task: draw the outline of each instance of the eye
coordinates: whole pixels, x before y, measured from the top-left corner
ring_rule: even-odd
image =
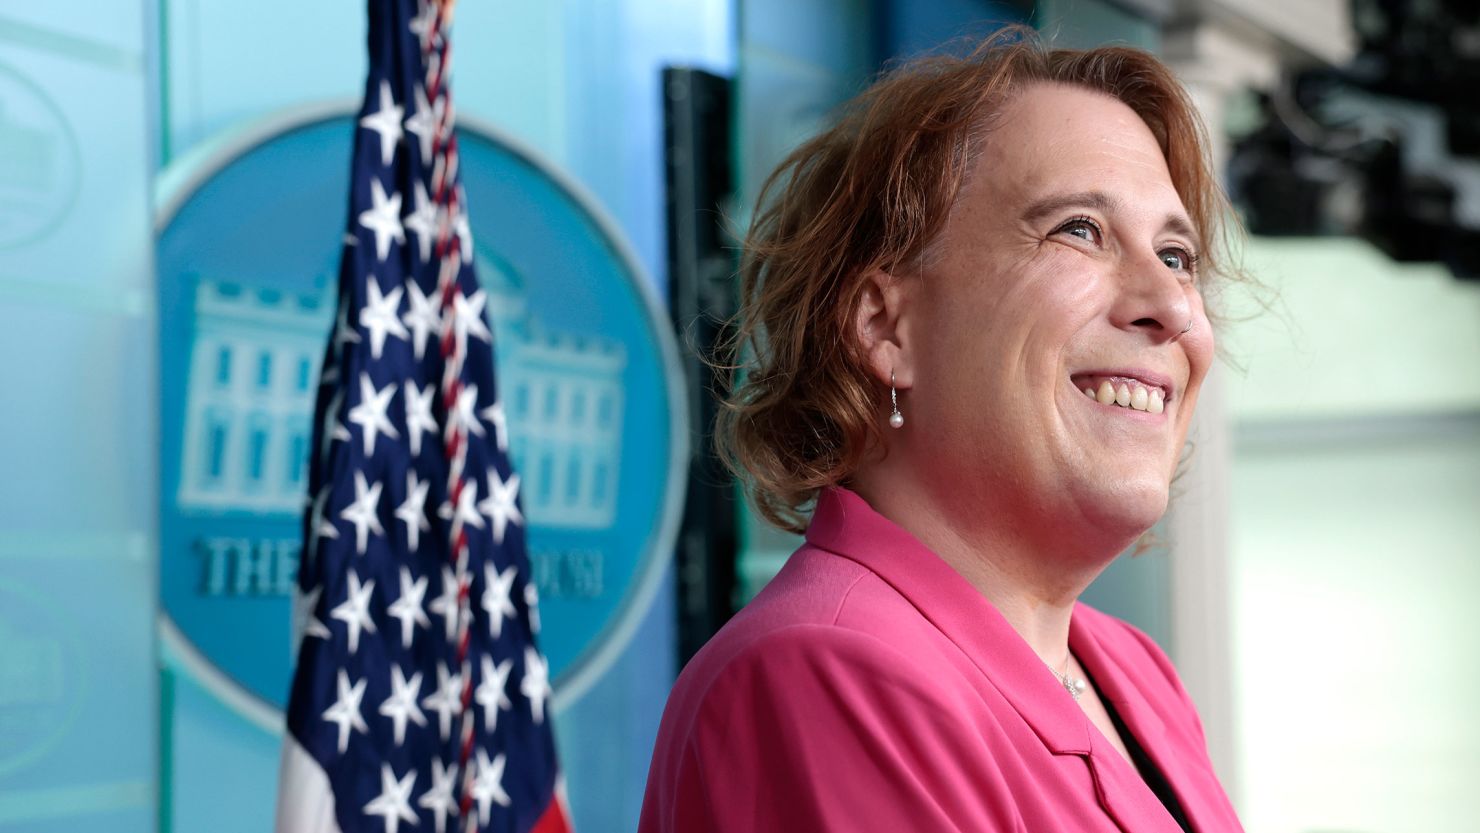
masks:
[[[1164,265],[1175,271],[1192,272],[1197,261],[1197,255],[1184,248],[1175,246],[1160,250],[1159,255]]]
[[[1091,243],[1098,243],[1102,236],[1101,227],[1091,218],[1084,216],[1079,216],[1071,219],[1059,226],[1053,233],[1058,234],[1067,234]]]

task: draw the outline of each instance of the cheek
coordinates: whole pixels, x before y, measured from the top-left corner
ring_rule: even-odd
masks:
[[[1108,264],[1062,245],[1050,244],[1026,274],[1016,304],[1018,314],[1035,322],[1035,329],[1045,332],[1056,330],[1059,337],[1079,330],[1091,320],[1102,317],[1113,304],[1120,290],[1118,281]]]
[[[1050,258],[1024,286],[1015,301],[1013,314],[1021,330],[1020,343],[1031,361],[1057,364],[1066,350],[1088,349],[1098,331],[1094,324],[1103,320],[1112,298],[1107,289],[1109,283],[1101,273],[1085,263],[1083,258],[1071,254],[1068,258]]]
[[[1184,441],[1190,428],[1197,405],[1202,386],[1211,368],[1214,357],[1214,337],[1210,329],[1204,327],[1202,335],[1197,338],[1191,338],[1192,333],[1188,333],[1188,339],[1184,344],[1189,366],[1188,386],[1184,396],[1184,407],[1178,416],[1179,439]],[[1204,319],[1199,322],[1199,326],[1205,323]]]
[[[1184,346],[1187,354],[1191,373],[1195,382],[1200,383],[1210,369],[1215,357],[1216,337],[1206,316],[1199,315],[1199,319],[1194,326],[1194,331],[1187,334]]]
[[[1058,354],[1083,326],[1087,311],[1102,308],[1102,278],[1080,254],[1062,245],[1047,245],[992,257],[975,250],[945,261],[931,277],[921,301],[915,335],[930,357],[926,360],[947,377],[974,379],[976,385],[1023,385],[1019,374],[1041,361],[1057,361]]]
[[[1074,318],[1075,311],[1082,310],[1088,305],[1097,308],[1103,305],[1098,300],[1105,290],[1105,280],[1096,265],[1082,254],[1062,245],[1050,244],[1038,251],[1037,256],[1020,262],[1002,276],[1002,285],[996,294],[995,306],[1000,318],[1010,318],[1016,322],[1031,322],[1035,330],[1042,326],[1042,319]]]

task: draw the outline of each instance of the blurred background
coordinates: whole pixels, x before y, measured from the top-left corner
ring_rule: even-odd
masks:
[[[1480,765],[1480,367],[1480,8],[1459,0],[554,0],[536,3],[462,0],[457,15],[453,87],[464,137],[470,212],[510,416],[555,686],[556,731],[577,830],[632,831],[666,693],[682,663],[775,572],[797,542],[759,526],[707,453],[714,380],[694,356],[712,345],[735,304],[733,228],[744,226],[760,183],[785,153],[889,62],[985,35],[1005,22],[1026,22],[1062,46],[1128,43],[1156,52],[1178,72],[1202,108],[1228,188],[1250,233],[1240,254],[1266,289],[1221,293],[1223,360],[1203,397],[1187,472],[1151,552],[1116,562],[1086,600],[1143,627],[1173,655],[1203,716],[1213,757],[1248,830],[1260,833],[1397,833],[1477,829]],[[354,118],[366,72],[365,9],[358,1],[73,0],[46,3],[0,4],[0,672],[0,831],[263,831],[271,828],[291,645],[288,631],[314,364],[330,331]],[[516,190],[535,210],[510,210]]]

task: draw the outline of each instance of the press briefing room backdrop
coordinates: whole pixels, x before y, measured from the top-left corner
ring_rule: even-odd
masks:
[[[1431,3],[1409,16],[1370,0],[1022,0],[567,0],[459,2],[453,78],[474,255],[495,344],[553,685],[551,712],[575,830],[633,830],[659,717],[680,664],[777,570],[797,541],[766,529],[743,508],[707,450],[714,380],[696,359],[734,306],[733,238],[769,169],[890,60],[946,48],[1018,21],[1069,47],[1121,41],[1161,54],[1194,93],[1250,235],[1241,254],[1265,290],[1221,299],[1234,311],[1174,505],[1149,552],[1119,559],[1086,600],[1143,628],[1170,651],[1204,717],[1213,759],[1249,831],[1385,833],[1472,829],[1480,813],[1480,723],[1472,712],[1480,677],[1480,372],[1480,182],[1475,102],[1445,94],[1480,63],[1443,32],[1480,33],[1480,20],[1461,3]],[[364,1],[5,0],[0,14],[0,830],[257,831],[271,829],[292,653],[292,604],[316,373],[332,325],[356,114],[367,74]]]

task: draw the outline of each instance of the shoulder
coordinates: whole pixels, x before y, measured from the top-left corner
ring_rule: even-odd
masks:
[[[871,635],[833,624],[800,623],[774,628],[748,642],[689,694],[694,700],[665,717],[644,806],[644,831],[840,831],[871,830],[1004,831],[1017,829],[1010,788],[996,761],[982,745],[982,729],[948,688],[943,688],[907,655]]]
[[[706,644],[680,678],[680,685],[701,684],[734,661],[763,662],[767,652],[758,645],[777,650],[793,644],[827,645],[863,660],[887,648],[891,642],[905,642],[899,631],[924,620],[919,611],[874,572],[852,560],[815,547],[803,546],[788,561],[775,578]],[[859,637],[870,634],[874,640]]]
[[[893,714],[899,720],[916,710],[933,715],[957,715],[961,706],[950,687],[943,687],[932,669],[904,650],[869,633],[831,623],[796,623],[770,630],[749,641],[710,676],[701,695],[710,717],[763,705],[777,711],[810,711],[822,703],[858,713],[908,706],[906,712]]]
[[[643,830],[704,829],[828,830],[911,829],[912,820],[930,819],[929,829],[999,830],[1010,805],[1001,773],[982,747],[981,711],[969,708],[960,689],[942,683],[938,668],[890,634],[872,632],[854,611],[861,604],[877,607],[877,620],[908,626],[909,606],[875,575],[853,562],[826,554],[807,556],[805,547],[795,567],[730,624],[684,669],[665,712],[649,780]],[[703,818],[707,823],[695,827],[650,824],[650,819]],[[974,792],[947,788],[972,783]]]
[[[851,560],[811,547],[802,547],[776,578],[694,657],[675,683],[665,721],[692,722],[702,704],[709,713],[770,698],[799,702],[825,682],[834,693],[843,684],[876,685],[887,679],[894,696],[916,696],[935,702],[945,695],[938,682],[918,686],[914,682],[932,673],[929,652],[920,651],[932,630],[920,612],[873,572]]]

